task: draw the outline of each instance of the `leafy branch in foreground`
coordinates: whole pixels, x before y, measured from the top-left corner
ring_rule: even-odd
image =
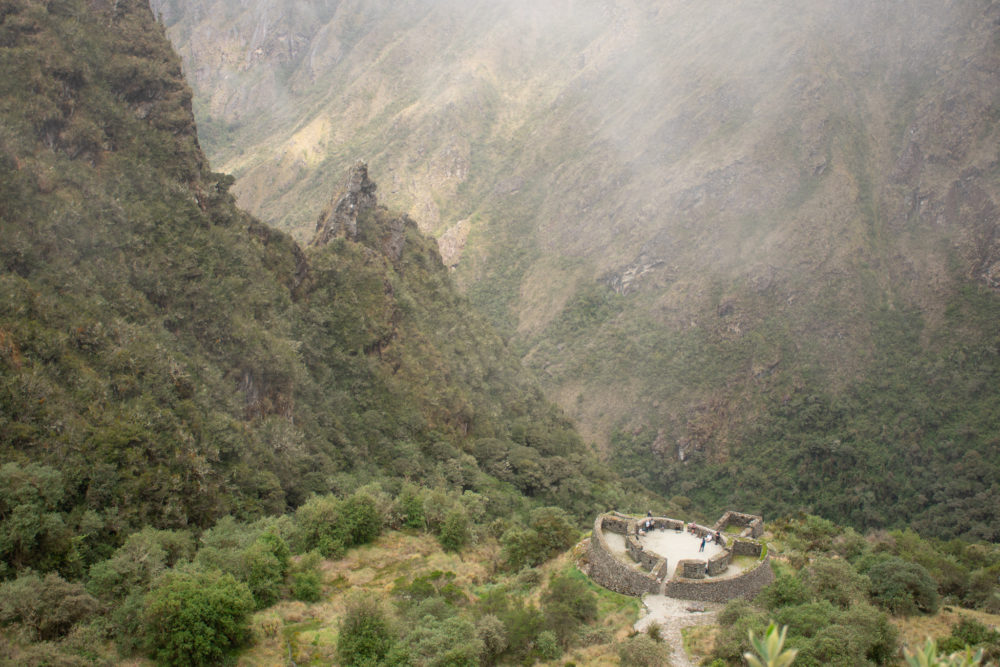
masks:
[[[983,653],[981,649],[974,653],[968,647],[962,652],[956,652],[949,655],[943,655],[939,654],[936,642],[928,637],[923,647],[919,648],[912,652],[908,649],[904,649],[905,662],[908,667],[976,667],[982,663]]]
[[[755,656],[749,652],[744,653],[744,657],[751,667],[787,667],[792,664],[798,652],[796,649],[782,650],[787,632],[787,626],[783,626],[779,629],[772,621],[768,627],[764,637],[756,638],[753,630],[749,631],[750,642],[760,657]]]

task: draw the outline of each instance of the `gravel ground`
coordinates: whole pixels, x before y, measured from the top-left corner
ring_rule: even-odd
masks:
[[[716,603],[675,599],[660,595],[645,595],[642,599],[646,613],[636,623],[634,627],[638,631],[645,631],[651,623],[660,624],[662,637],[672,650],[670,659],[672,667],[695,667],[686,654],[683,648],[681,630],[686,627],[714,623],[717,615],[724,605]]]

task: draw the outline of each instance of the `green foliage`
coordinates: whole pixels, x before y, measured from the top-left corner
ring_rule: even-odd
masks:
[[[377,602],[369,598],[358,596],[350,601],[338,628],[337,656],[341,664],[354,666],[373,665],[379,664],[390,653],[394,644],[393,633],[385,613]]]
[[[189,533],[177,531],[160,531],[149,527],[129,536],[123,545],[117,549],[111,558],[93,565],[89,572],[88,590],[95,595],[107,599],[123,599],[134,591],[145,592],[149,586],[166,568],[191,558],[194,553],[194,545]]]
[[[421,623],[407,634],[405,641],[409,649],[408,658],[414,665],[433,667],[478,667],[485,648],[472,622],[464,617],[452,616],[439,620],[426,615]]]
[[[798,652],[796,649],[784,649],[787,627],[779,628],[772,622],[768,627],[764,636],[757,639],[751,629],[749,636],[750,642],[756,654],[745,653],[744,658],[751,667],[788,667],[793,663]]]
[[[1000,631],[989,628],[982,623],[967,615],[961,615],[959,622],[952,627],[950,636],[939,641],[938,646],[943,653],[951,653],[963,651],[969,647],[977,650],[988,665],[1000,659]]]
[[[508,647],[507,631],[502,621],[496,616],[492,614],[485,614],[477,621],[475,630],[477,637],[482,644],[481,662],[486,665],[492,665]]]
[[[766,587],[758,594],[757,602],[764,605],[767,609],[774,610],[781,607],[800,604],[806,602],[811,596],[798,574],[783,573],[779,574],[771,584]]]
[[[618,644],[617,650],[622,667],[660,667],[669,665],[668,656],[668,649],[665,645],[656,642],[646,635],[640,633]]]
[[[294,599],[306,602],[318,602],[322,596],[322,577],[319,567],[322,558],[318,552],[314,551],[303,555],[293,566],[291,572],[291,594]]]
[[[856,571],[844,560],[820,557],[815,559],[800,572],[801,579],[814,598],[827,600],[844,610],[854,603],[865,600],[869,585],[868,579]]]
[[[527,528],[513,527],[504,534],[502,539],[503,549],[503,557],[508,567],[515,570],[525,567],[534,567],[575,545],[579,533],[564,510],[554,507],[544,507],[533,510],[530,514]]]
[[[147,597],[144,619],[145,632],[152,653],[158,663],[170,665],[217,665],[229,652],[243,644],[249,637],[249,615],[254,607],[253,597],[246,585],[235,580],[232,575],[219,572],[191,569],[170,571],[164,575]]]
[[[349,540],[349,545],[359,545],[371,542],[380,534],[382,526],[382,520],[373,498],[365,494],[361,493],[353,495],[344,501],[342,509],[343,520],[347,525],[347,529]]]
[[[22,465],[13,461],[0,466],[0,564],[0,576],[8,576],[20,568],[35,567],[44,571],[59,566],[70,547],[70,532],[58,510],[64,495],[63,475],[50,467],[33,463]]]
[[[460,551],[467,543],[470,537],[469,522],[466,512],[460,508],[456,508],[451,510],[446,514],[438,535],[438,540],[442,547],[447,551]]]
[[[67,582],[53,572],[42,577],[28,570],[14,580],[0,584],[0,625],[17,624],[31,639],[46,641],[66,635],[75,625],[90,618],[100,611],[100,602],[86,592],[82,584]]]
[[[349,527],[342,514],[342,503],[335,495],[328,494],[323,496],[314,495],[296,510],[295,519],[297,529],[296,542],[298,551],[318,550],[324,557],[337,558],[343,555],[344,551],[349,545],[351,537]]]
[[[423,506],[423,502],[418,493],[411,488],[403,492],[397,500],[404,527],[418,529],[424,528],[425,524]]]
[[[933,613],[937,611],[938,603],[937,583],[933,580],[927,570],[918,564],[891,557],[881,560],[868,569],[866,573],[870,581],[869,591],[873,602],[893,614],[907,616],[919,613]]]
[[[585,582],[565,574],[554,576],[542,598],[542,611],[546,619],[546,626],[555,636],[561,648],[568,648],[580,627],[597,619],[597,597]]]
[[[982,663],[982,652],[973,653],[970,649],[963,653],[953,653],[949,655],[943,655],[939,653],[936,642],[928,637],[924,646],[912,651],[908,649],[904,651],[904,659],[908,667],[974,667]]]

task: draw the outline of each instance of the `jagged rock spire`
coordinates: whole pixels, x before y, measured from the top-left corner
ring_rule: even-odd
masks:
[[[362,212],[372,209],[377,205],[376,184],[369,179],[367,164],[359,159],[351,169],[344,184],[318,218],[315,235],[309,245],[321,246],[338,236],[343,236],[354,241],[357,236],[357,219]]]

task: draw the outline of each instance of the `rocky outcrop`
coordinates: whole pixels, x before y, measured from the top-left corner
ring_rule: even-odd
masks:
[[[358,232],[358,218],[363,212],[374,209],[377,205],[376,184],[368,178],[367,164],[359,160],[351,169],[344,184],[318,218],[314,237],[309,244],[313,246],[324,246],[336,237],[344,237],[350,240],[356,240]]]

